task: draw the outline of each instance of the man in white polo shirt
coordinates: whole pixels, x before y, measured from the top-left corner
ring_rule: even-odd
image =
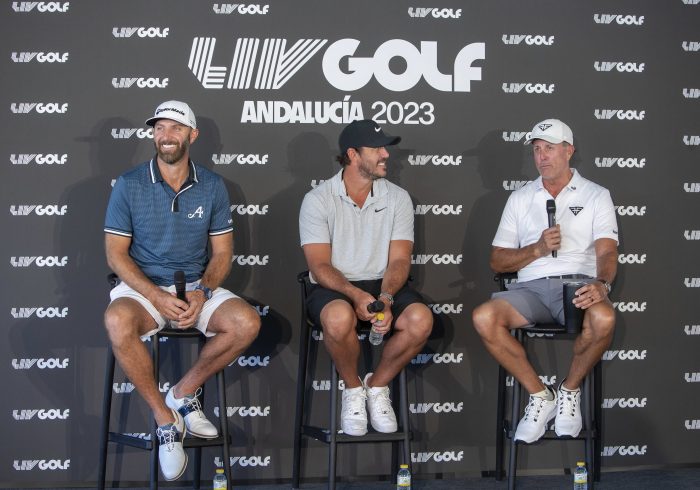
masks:
[[[477,307],[473,313],[474,326],[491,355],[529,391],[530,399],[515,434],[514,439],[527,443],[535,442],[543,436],[548,422],[555,418],[555,430],[558,436],[576,437],[582,428],[579,387],[583,379],[598,361],[611,342],[615,323],[614,308],[608,297],[616,272],[618,233],[614,207],[608,190],[582,177],[578,171],[570,168],[569,162],[574,152],[572,129],[558,119],[547,119],[536,124],[528,135],[525,144],[532,144],[535,164],[540,177],[512,193],[507,202],[494,240],[490,261],[492,269],[497,272],[518,272],[518,282],[510,285],[508,291],[495,293],[491,300]],[[562,283],[575,279],[587,283],[577,290],[574,305],[585,310],[582,331],[574,342],[573,359],[566,377],[555,391],[544,385],[528,360],[522,346],[510,333],[510,329],[525,327],[534,323],[564,323]],[[546,201],[555,199],[556,225],[549,227]]]
[[[378,432],[395,432],[397,428],[396,418],[390,402],[388,384],[423,347],[432,329],[432,314],[418,293],[407,287],[413,241],[413,205],[406,191],[386,180],[388,153],[385,146],[398,144],[400,137],[388,137],[373,120],[354,121],[345,127],[339,138],[340,154],[338,161],[342,168],[336,175],[307,193],[302,204],[299,220],[301,243],[310,273],[312,285],[307,304],[309,315],[315,323],[323,328],[324,345],[335,363],[340,377],[346,383],[342,398],[341,427],[346,434],[359,436],[367,433],[367,405],[372,426]],[[362,380],[357,372],[360,348],[356,332],[357,320],[372,321],[373,329],[383,335],[393,330],[383,349],[381,359],[374,373],[367,373]],[[378,299],[386,304],[383,316],[368,312],[367,306]]]

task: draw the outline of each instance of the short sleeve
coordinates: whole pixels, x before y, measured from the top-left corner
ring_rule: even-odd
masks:
[[[299,221],[300,242],[302,246],[311,243],[331,243],[331,239],[327,211],[318,196],[314,193],[307,193],[304,199],[300,210]]]
[[[492,243],[493,246],[505,248],[520,248],[520,243],[517,224],[517,213],[516,215],[517,206],[515,202],[517,194],[513,193],[509,197],[504,208],[497,231]]]
[[[214,187],[214,194],[212,206],[212,214],[209,235],[218,235],[228,233],[233,231],[229,196],[222,178],[217,178]]]
[[[107,233],[130,237],[132,236],[133,232],[132,220],[128,197],[128,185],[126,181],[123,177],[119,177],[116,181],[112,190],[107,208],[105,221],[104,230]]]

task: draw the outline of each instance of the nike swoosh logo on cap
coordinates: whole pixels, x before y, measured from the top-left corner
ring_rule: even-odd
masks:
[[[375,132],[380,132],[381,130],[381,128],[380,127],[376,127],[374,128]]]

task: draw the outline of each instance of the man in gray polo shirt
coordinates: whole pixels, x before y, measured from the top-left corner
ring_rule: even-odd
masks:
[[[212,375],[224,368],[243,352],[256,337],[260,326],[260,318],[256,311],[242,299],[220,286],[230,272],[233,252],[233,231],[228,194],[221,177],[190,161],[189,148],[199,135],[194,114],[186,102],[168,101],[161,104],[146,124],[152,126],[156,156],[118,177],[110,197],[104,226],[107,262],[122,282],[111,291],[111,302],[105,313],[105,325],[117,360],[128,378],[150,406],[158,426],[160,468],[167,481],[179,478],[186,469],[187,457],[181,442],[186,433],[207,439],[218,437],[217,429],[205,417],[198,399],[201,385]],[[182,329],[196,328],[209,338],[194,366],[169,391],[164,401],[153,375],[152,361],[142,341],[168,325]],[[186,301],[175,296],[174,277],[176,271],[183,271],[186,284]]]
[[[618,233],[614,207],[608,190],[582,177],[578,171],[569,167],[574,150],[572,130],[558,119],[548,119],[536,124],[527,137],[525,144],[532,144],[534,160],[540,177],[511,194],[503,212],[500,224],[492,244],[491,266],[495,272],[518,272],[518,282],[509,286],[509,291],[495,293],[491,300],[477,307],[473,313],[474,325],[488,350],[530,393],[530,399],[515,434],[514,439],[528,443],[535,442],[543,436],[548,422],[555,417],[555,430],[558,436],[576,437],[582,429],[579,386],[586,375],[599,360],[611,342],[615,323],[615,312],[608,296],[617,268]],[[524,327],[534,323],[564,323],[562,284],[573,278],[586,283],[576,291],[575,305],[585,310],[582,332],[575,341],[573,359],[566,377],[555,391],[544,385],[527,359],[523,347],[510,333],[510,329]],[[554,199],[556,206],[556,225],[549,227],[546,201]]]
[[[367,407],[373,429],[380,432],[395,432],[398,426],[390,401],[388,384],[421,349],[432,330],[432,314],[418,293],[407,287],[413,241],[413,205],[406,191],[386,180],[388,153],[385,146],[397,144],[401,138],[387,136],[373,120],[355,121],[345,127],[339,138],[341,170],[333,177],[306,194],[302,205],[299,220],[301,243],[313,284],[308,299],[308,312],[314,322],[322,326],[325,346],[336,365],[340,377],[345,383],[342,399],[341,428],[347,434],[360,436],[367,432]],[[383,350],[381,359],[374,373],[366,373],[363,380],[359,377],[358,364],[360,349],[356,331],[358,319],[372,322],[374,331],[384,334],[393,331]],[[388,306],[382,315],[368,312],[368,305],[379,299]]]

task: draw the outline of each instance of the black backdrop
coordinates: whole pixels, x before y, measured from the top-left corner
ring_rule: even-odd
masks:
[[[577,151],[573,163],[583,175],[611,189],[621,230],[619,275],[612,295],[618,314],[617,332],[604,361],[604,467],[688,464],[700,462],[700,408],[698,218],[700,119],[700,7],[697,0],[585,2],[494,0],[423,2],[336,2],[308,1],[243,4],[174,0],[90,2],[3,2],[0,23],[3,44],[1,134],[3,227],[0,255],[4,257],[2,307],[6,340],[0,347],[5,395],[0,402],[6,444],[0,450],[0,486],[94,483],[105,345],[102,316],[108,297],[101,225],[112,179],[154,153],[144,121],[162,100],[187,100],[197,116],[202,134],[192,149],[195,160],[223,175],[232,198],[237,257],[226,286],[255,303],[264,323],[260,338],[227,372],[236,479],[257,481],[290,478],[292,400],[295,387],[299,313],[296,273],[305,267],[298,243],[297,216],[302,197],[312,186],[334,174],[337,135],[344,124],[357,117],[376,118],[388,133],[404,137],[391,154],[390,179],[408,190],[417,209],[413,275],[436,315],[435,335],[409,368],[411,415],[416,432],[412,453],[416,478],[468,474],[493,469],[496,367],[471,329],[470,311],[495,289],[488,263],[490,243],[508,193],[537,175],[522,137],[537,120],[556,116],[573,127]],[[532,471],[570,467],[582,455],[578,444],[532,448],[520,463]],[[341,451],[342,473],[368,476],[388,473],[386,447]],[[148,412],[122,376],[113,387],[117,404],[129,415],[129,430],[147,432]],[[566,347],[539,346],[537,368],[550,383],[563,375],[570,356]],[[147,464],[142,454],[125,450],[109,470],[110,479],[144,480]],[[165,346],[168,369],[160,382],[164,391],[190,363],[191,352]],[[312,443],[304,474],[325,475],[324,448]],[[316,381],[319,415],[328,390],[327,365],[320,364]],[[222,462],[209,452],[205,469]]]

